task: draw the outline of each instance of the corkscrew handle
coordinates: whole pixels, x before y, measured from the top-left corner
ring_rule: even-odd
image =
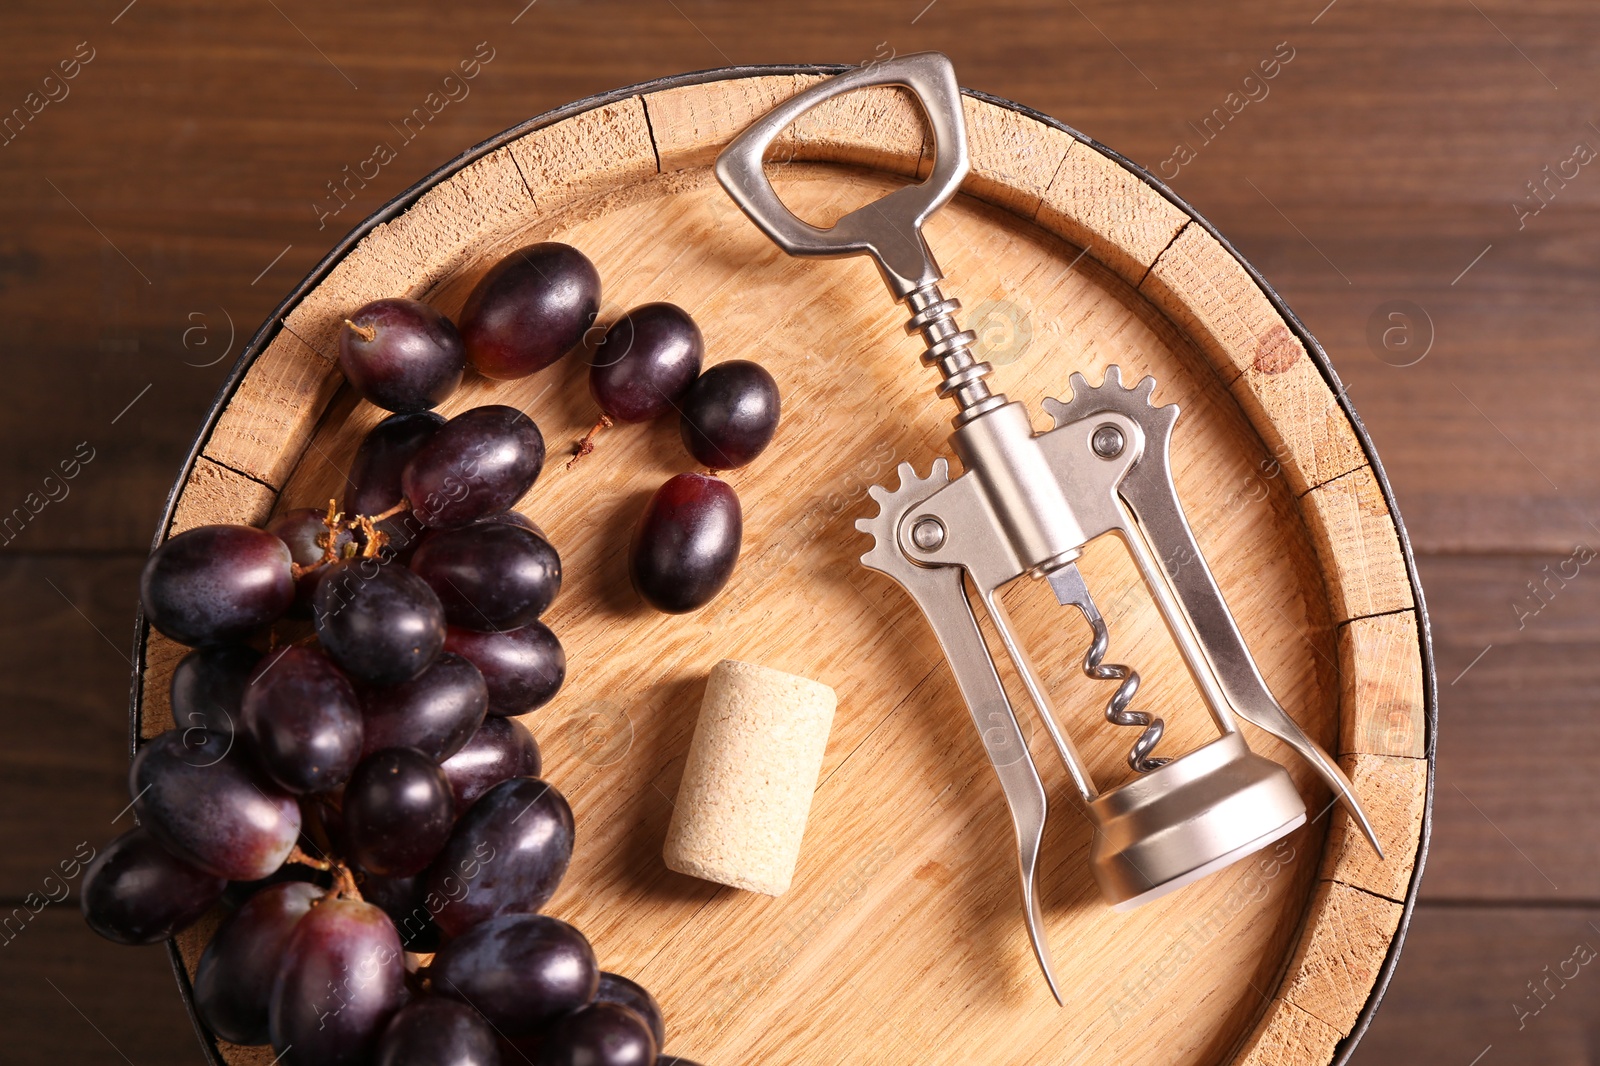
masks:
[[[921,52],[865,66],[825,80],[780,104],[741,133],[720,154],[715,169],[720,183],[745,214],[789,255],[839,258],[862,253],[872,255],[895,299],[904,301],[912,292],[929,287],[943,276],[920,231],[925,220],[955,193],[968,170],[967,145],[959,87],[949,58],[939,52]],[[781,202],[763,168],[763,154],[778,134],[818,104],[856,89],[896,85],[911,90],[924,112],[933,137],[934,164],[925,181],[905,187],[839,218],[831,228],[820,228],[803,221]]]

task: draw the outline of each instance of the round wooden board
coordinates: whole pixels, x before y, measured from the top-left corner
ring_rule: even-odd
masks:
[[[788,259],[736,211],[707,166],[729,135],[816,76],[785,73],[691,81],[587,102],[479,150],[333,259],[257,344],[174,496],[169,533],[210,521],[248,521],[340,496],[356,444],[383,413],[351,395],[333,361],[338,320],[368,298],[408,294],[455,316],[476,279],[505,252],[540,239],[565,240],[591,256],[605,283],[604,321],[639,303],[666,299],[689,309],[705,332],[708,362],[754,357],[779,379],[785,414],[773,446],[751,466],[726,475],[745,507],[745,547],[732,584],[705,610],[671,618],[644,608],[628,586],[624,551],[644,501],[665,478],[693,468],[672,421],[605,432],[595,453],[569,472],[561,462],[596,416],[581,356],[517,383],[470,378],[440,413],[496,402],[525,409],[544,430],[552,460],[521,508],[547,530],[564,557],[566,586],[546,619],[568,649],[569,679],[557,699],[525,719],[579,822],[579,850],[549,911],[585,931],[605,967],[639,979],[664,1003],[672,1053],[713,1064],[830,1062],[1328,1063],[1365,1016],[1415,890],[1430,780],[1425,622],[1379,470],[1294,324],[1211,232],[1112,156],[1060,128],[983,97],[965,99],[975,166],[962,194],[929,222],[926,236],[998,368],[990,382],[1035,410],[1078,370],[1098,385],[1107,366],[1157,378],[1156,401],[1181,405],[1172,460],[1190,522],[1270,686],[1290,713],[1351,772],[1385,843],[1387,860],[1373,858],[1305,764],[1270,737],[1245,727],[1251,746],[1287,765],[1317,818],[1271,850],[1125,916],[1102,904],[1086,866],[1089,826],[1042,730],[1033,746],[1053,803],[1040,882],[1066,1008],[1053,1003],[1021,926],[1011,828],[1000,790],[932,635],[903,591],[856,562],[866,543],[853,521],[875,510],[865,490],[946,453],[950,411],[900,328],[904,318],[868,262]],[[708,669],[722,657],[754,661],[832,684],[840,701],[793,888],[777,899],[726,889],[666,871],[659,854]],[[926,170],[917,117],[899,93],[869,90],[816,109],[781,144],[774,185],[802,217],[828,220]],[[1128,556],[1110,538],[1092,545],[1082,566],[1111,625],[1111,657],[1142,672],[1141,704],[1168,719],[1163,753],[1183,753],[1215,733]],[[1108,690],[1078,673],[1088,628],[1027,581],[1007,601],[1099,785],[1121,783],[1133,734],[1103,721]],[[171,727],[165,684],[182,649],[151,632],[135,707],[137,736]],[[183,965],[191,968],[209,928],[179,938]],[[270,1052],[222,1047],[228,1062],[268,1061]]]

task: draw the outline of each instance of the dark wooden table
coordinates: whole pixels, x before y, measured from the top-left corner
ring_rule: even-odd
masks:
[[[1316,0],[1247,4],[870,0],[740,5],[693,0],[321,4],[292,0],[207,5],[171,0],[95,0],[87,4],[10,3],[0,16],[0,703],[8,722],[0,755],[0,917],[21,909],[0,934],[0,1056],[10,1063],[175,1063],[200,1060],[161,951],[114,948],[84,931],[74,899],[58,902],[75,855],[124,829],[127,659],[138,569],[171,478],[233,356],[279,298],[350,226],[443,161],[489,135],[567,100],[657,76],[742,62],[853,62],[932,47],[952,54],[963,83],[1050,112],[1162,175],[1257,264],[1328,348],[1385,460],[1418,554],[1434,622],[1442,707],[1433,849],[1409,944],[1384,1008],[1355,1059],[1359,1063],[1589,1063],[1600,1048],[1600,975],[1580,963],[1600,950],[1600,721],[1593,712],[1600,683],[1599,451],[1590,413],[1599,402],[1600,278],[1600,9],[1556,2]],[[345,204],[331,193],[474,50],[493,53],[481,73]],[[1250,70],[1277,55],[1273,80],[1246,82]]]

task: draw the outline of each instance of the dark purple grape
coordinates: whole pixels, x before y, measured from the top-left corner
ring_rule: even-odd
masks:
[[[461,314],[461,330],[468,360],[485,377],[503,380],[525,377],[555,362],[577,345],[599,311],[601,278],[591,262],[577,249],[553,241],[524,247],[503,258],[482,277],[468,298]]]
[[[395,686],[365,687],[358,692],[364,720],[362,756],[387,748],[412,747],[436,762],[449,758],[463,747],[484,721],[488,702],[487,688],[479,670],[462,657],[444,652],[419,676]]]
[[[369,1062],[385,1024],[406,1002],[404,951],[391,921],[378,907],[351,899],[323,899],[295,927],[282,957],[269,1001],[270,1041],[284,1066],[355,1066]]]
[[[341,807],[342,791],[302,797],[302,807],[304,822],[299,847],[308,854],[319,859],[327,859],[343,851],[345,844],[345,825]]]
[[[402,566],[407,565],[412,555],[431,530],[411,510],[405,510],[375,523],[375,527],[384,537],[384,542],[379,551],[379,557],[386,562],[395,562]]]
[[[409,876],[422,872],[444,846],[454,822],[454,803],[449,783],[442,770],[428,757],[411,748],[393,748],[374,753],[359,763],[344,790],[342,812],[349,856],[364,869],[381,876]]]
[[[545,456],[544,440],[534,421],[516,409],[500,404],[470,409],[447,422],[413,456],[402,473],[402,487],[416,517],[428,527],[458,528],[511,508],[529,490],[539,476]]]
[[[229,880],[250,881],[264,878],[278,869],[294,847],[301,827],[301,811],[295,800],[264,777],[230,740],[210,733],[202,737],[175,728],[142,744],[129,771],[130,788],[138,821],[180,859]]]
[[[448,624],[481,631],[517,628],[537,620],[559,592],[562,569],[558,552],[542,537],[513,525],[485,521],[459,529],[437,531],[426,538],[410,561],[410,568],[426,581],[440,599]]]
[[[466,362],[463,340],[451,320],[424,302],[401,298],[385,298],[364,305],[345,321],[339,335],[339,362],[347,380],[358,394],[377,406],[394,412],[411,413],[432,409],[449,396],[461,382]]]
[[[350,775],[362,752],[363,722],[354,688],[324,654],[312,648],[290,645],[267,655],[257,668],[243,700],[243,720],[263,769],[283,788],[296,793],[323,792],[341,785]]]
[[[426,877],[422,874],[400,877],[384,877],[359,869],[356,875],[363,898],[381,909],[389,916],[407,950],[419,953],[431,953],[437,951],[442,942],[442,935],[432,919],[433,913],[443,901],[429,901],[426,885]]]
[[[665,1043],[665,1026],[660,1006],[652,995],[640,985],[630,979],[614,973],[602,972],[595,1000],[600,1003],[612,1003],[631,1010],[643,1020],[650,1031],[658,1048]]]
[[[480,922],[501,914],[537,912],[555,892],[569,864],[574,841],[574,824],[571,809],[560,792],[539,778],[513,778],[493,787],[462,815],[429,873],[429,891],[449,901],[434,918],[447,935],[458,936]],[[465,893],[451,887],[462,882],[468,887]]]
[[[388,511],[400,502],[404,496],[400,480],[405,465],[445,422],[444,417],[432,412],[392,415],[382,420],[369,431],[359,446],[347,475],[349,489],[344,508],[352,514],[375,515]]]
[[[80,906],[88,926],[103,937],[124,944],[149,944],[164,940],[192,924],[216,904],[227,885],[226,879],[198,868],[172,855],[146,829],[137,827],[112,840],[87,866],[80,893]]]
[[[293,603],[295,591],[289,548],[280,539],[267,531],[243,525],[213,525],[197,527],[172,537],[155,550],[145,565],[141,579],[141,597],[145,616],[156,629],[180,643],[191,645],[214,644],[242,640],[254,630],[279,619]]]
[[[229,882],[223,894],[222,906],[230,911],[235,911],[257,894],[274,886],[293,883],[313,885],[325,891],[332,885],[333,879],[331,872],[319,870],[293,861],[287,862],[276,871],[264,878],[253,881],[241,881]],[[303,811],[303,829],[298,845],[306,853],[316,855],[321,850],[319,845],[307,838],[304,831],[311,818]]]
[[[699,328],[685,311],[669,303],[650,303],[631,310],[608,328],[591,359],[590,390],[601,410],[613,420],[628,423],[646,422],[676,409],[699,374],[705,345]]]
[[[241,710],[243,697],[250,677],[260,660],[261,654],[250,646],[233,644],[198,649],[187,654],[175,668],[170,687],[170,699],[173,718],[179,730],[200,729],[226,737],[237,736],[242,730]]]
[[[426,670],[442,649],[445,632],[443,612],[435,594],[420,578],[398,565],[383,565],[372,559],[360,559],[331,566],[318,587],[314,602],[314,619],[319,640],[337,665],[353,679],[367,684],[390,685],[410,680]]]
[[[541,706],[550,700],[563,684],[566,674],[566,659],[564,650],[552,631],[542,623],[534,622],[518,629],[485,633],[454,627],[449,627],[445,649],[474,663],[483,675],[488,690],[490,715],[520,715]]]
[[[529,530],[546,540],[550,539],[541,527],[519,511],[506,511],[481,519],[480,524],[497,524],[510,525]]]
[[[557,1020],[541,1041],[538,1066],[654,1066],[658,1058],[658,1045],[644,1021],[634,1011],[613,1003],[596,1002]]]
[[[726,585],[737,563],[742,537],[742,516],[739,501],[731,487],[716,477],[689,473],[672,477],[654,494],[636,530],[630,549],[630,572],[635,589],[652,606],[666,613],[685,613],[705,605]]]
[[[680,432],[685,447],[696,460],[715,471],[745,466],[766,448],[776,431],[780,413],[780,394],[774,377],[756,362],[735,360],[711,366],[695,380],[680,406]]]
[[[458,814],[465,811],[485,792],[502,781],[515,777],[538,777],[542,769],[539,749],[530,731],[517,720],[499,716],[487,718],[463,748],[440,764],[451,784]]]
[[[261,889],[221,924],[200,958],[193,984],[194,1003],[201,1019],[214,1034],[227,1041],[243,1046],[269,1043],[268,1016],[269,1002],[279,960],[297,923],[325,893],[322,888],[303,882],[286,882]]]
[[[473,1005],[506,1037],[525,1036],[561,1014],[583,1007],[593,999],[598,983],[598,967],[591,946],[579,931],[561,920],[534,914],[508,914],[483,921],[450,940],[435,957],[430,972],[435,993]]]
[[[412,1002],[397,1013],[385,1028],[379,1043],[374,1066],[500,1066],[501,1061],[493,1029],[476,1010],[451,999],[428,997]]]

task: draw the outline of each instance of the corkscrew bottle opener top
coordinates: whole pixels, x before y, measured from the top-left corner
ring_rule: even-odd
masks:
[[[1047,808],[1044,786],[963,586],[970,582],[1085,805],[1094,833],[1089,862],[1104,897],[1121,911],[1157,898],[1261,849],[1306,822],[1306,808],[1283,766],[1250,751],[1235,722],[1236,716],[1282,740],[1312,765],[1381,855],[1376,835],[1347,776],[1280,706],[1263,679],[1187,523],[1171,474],[1169,447],[1178,407],[1154,405],[1152,377],[1126,388],[1115,365],[1096,387],[1074,372],[1069,401],[1045,400],[1055,428],[1035,434],[1027,409],[986,386],[991,367],[972,354],[976,336],[956,323],[960,303],[939,291],[943,275],[920,230],[926,219],[956,193],[969,168],[960,92],[949,58],[928,51],[841,73],[787,99],[732,140],[716,162],[718,180],[748,217],[791,256],[871,255],[892,295],[912,312],[905,329],[927,345],[921,359],[941,374],[937,392],[957,405],[950,442],[964,472],[952,478],[946,459],[938,458],[925,478],[903,463],[898,487],[870,489],[880,513],[856,523],[874,541],[861,562],[897,581],[918,603],[944,652],[1001,783],[1016,830],[1025,919],[1034,950],[1052,992],[1060,1002],[1038,899],[1036,873]],[[783,206],[766,173],[762,157],[777,135],[808,110],[836,96],[877,85],[909,89],[931,127],[934,157],[928,177],[843,216],[831,228],[812,227]],[[1076,563],[1088,541],[1109,533],[1122,538],[1206,705],[1220,736],[1185,755],[1156,756],[1165,722],[1130,706],[1141,680],[1129,666],[1106,662],[1110,634]],[[1056,715],[1047,690],[1019,640],[999,596],[1002,587],[1024,576],[1046,579],[1060,603],[1079,609],[1094,636],[1080,666],[1090,678],[1118,682],[1103,712],[1110,723],[1140,729],[1127,760],[1139,776],[1116,788],[1100,791]]]

